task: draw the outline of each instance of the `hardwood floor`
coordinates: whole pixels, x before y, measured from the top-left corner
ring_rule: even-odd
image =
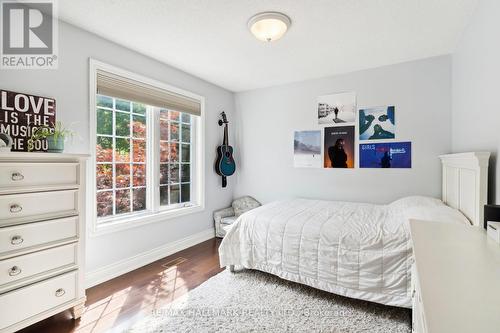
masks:
[[[121,331],[133,324],[136,320],[169,303],[223,270],[219,267],[218,248],[221,240],[215,238],[179,252],[87,290],[87,299],[85,311],[79,320],[72,320],[69,310],[21,330],[22,333],[39,333],[43,332],[52,333],[83,332],[88,333],[104,332],[115,327]]]

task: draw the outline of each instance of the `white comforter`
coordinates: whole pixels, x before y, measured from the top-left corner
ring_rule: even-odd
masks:
[[[286,279],[344,296],[390,305],[405,307],[411,307],[410,282],[410,270],[412,262],[412,250],[408,222],[408,212],[413,210],[419,214],[428,206],[424,217],[440,216],[453,220],[448,211],[431,214],[431,206],[448,208],[436,199],[425,198],[419,202],[419,209],[415,210],[417,198],[409,198],[405,201],[386,205],[296,199],[270,203],[241,215],[222,242],[219,249],[221,267],[232,265],[240,265],[246,268],[264,271]]]

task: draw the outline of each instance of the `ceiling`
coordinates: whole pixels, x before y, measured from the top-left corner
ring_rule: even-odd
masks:
[[[232,91],[242,91],[309,79],[451,53],[454,49],[479,0],[141,0],[59,0],[59,15],[61,19],[91,32]],[[272,43],[264,43],[254,38],[247,29],[247,22],[250,17],[262,11],[281,11],[291,18],[292,24],[287,34],[281,39]]]

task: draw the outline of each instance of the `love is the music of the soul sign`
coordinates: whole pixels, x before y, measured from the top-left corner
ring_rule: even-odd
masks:
[[[0,90],[0,133],[5,133],[12,137],[13,141],[12,151],[28,151],[28,146],[27,142],[34,130],[42,126],[53,128],[56,121],[56,104],[55,99],[4,90]],[[48,147],[46,139],[34,141],[34,151],[47,151]]]

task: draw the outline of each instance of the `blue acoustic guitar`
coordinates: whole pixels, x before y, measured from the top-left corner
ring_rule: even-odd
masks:
[[[229,145],[228,140],[228,123],[225,112],[221,112],[221,119],[219,119],[219,126],[224,126],[224,133],[223,144],[217,147],[217,158],[215,166],[215,169],[218,175],[222,176],[222,187],[227,187],[227,177],[233,175],[236,169],[235,162],[233,156],[233,148]]]

